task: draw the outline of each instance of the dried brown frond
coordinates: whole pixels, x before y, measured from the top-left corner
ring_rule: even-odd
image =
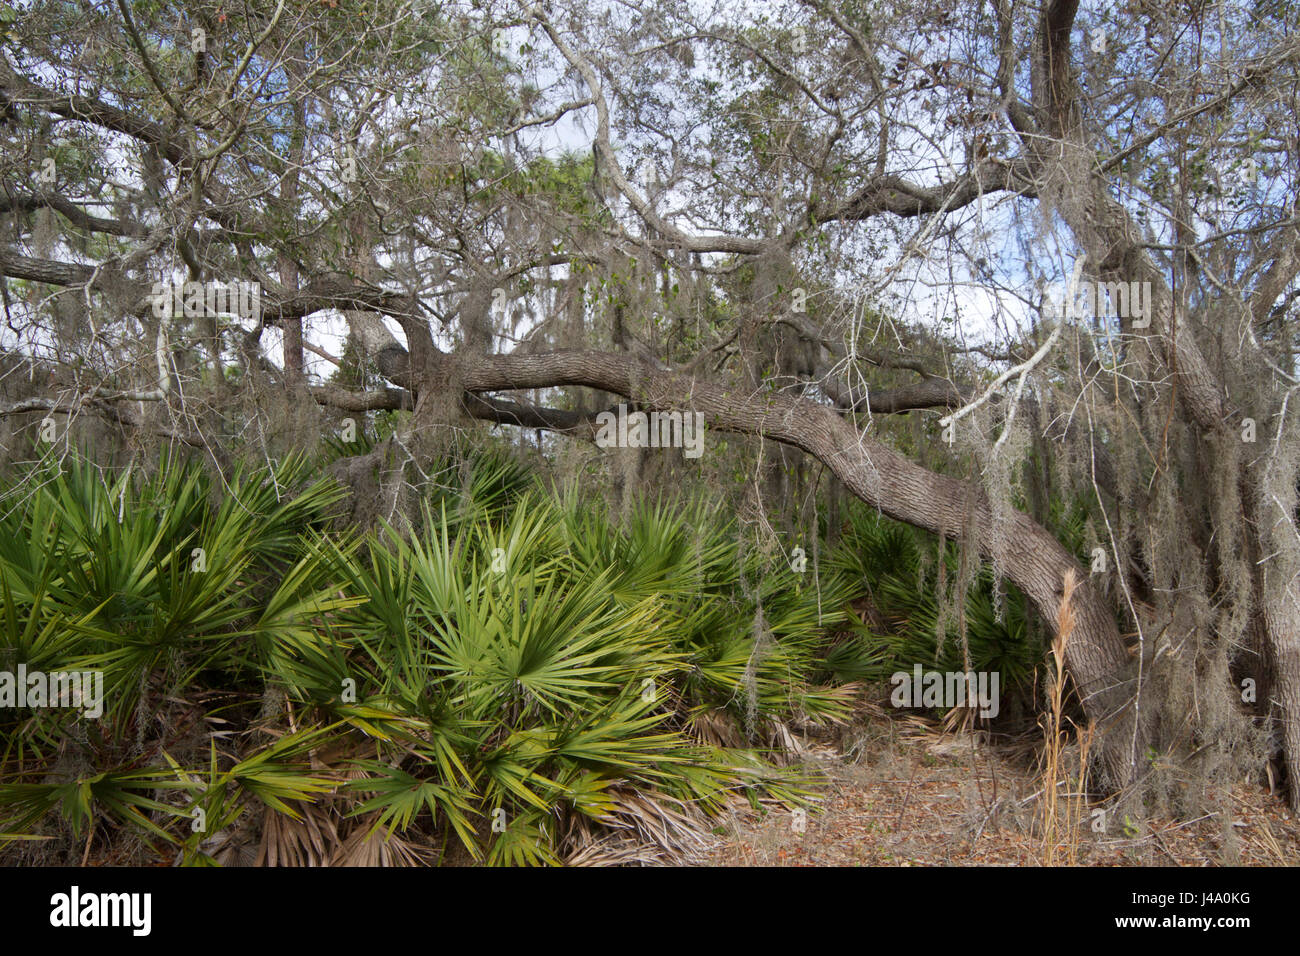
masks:
[[[326,865],[334,867],[414,867],[430,865],[436,855],[433,851],[395,833],[389,834],[382,828],[372,832],[378,813],[359,820],[343,842],[338,846]]]
[[[599,821],[577,814],[569,814],[562,840],[568,851],[564,861],[569,865],[679,865],[698,859],[718,842],[708,834],[709,822],[702,812],[685,802],[658,791],[640,791],[619,787],[610,790],[611,806],[609,813]]]
[[[311,805],[298,804],[301,819],[297,820],[268,808],[264,812],[262,835],[256,862],[258,866],[286,866],[290,867],[323,866],[341,843],[334,816],[321,808]]]

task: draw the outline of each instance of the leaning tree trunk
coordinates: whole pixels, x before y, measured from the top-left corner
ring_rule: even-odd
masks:
[[[966,482],[931,472],[868,437],[829,407],[771,392],[745,394],[651,365],[628,355],[590,351],[565,351],[531,355],[449,356],[442,360],[460,365],[460,380],[469,392],[575,385],[597,388],[627,397],[654,411],[687,410],[703,413],[707,428],[756,435],[802,449],[829,467],[854,495],[892,518],[922,529],[960,539],[974,529],[974,545],[1029,597],[1044,619],[1055,628],[1066,574],[1072,570],[1085,582],[1075,592],[1076,627],[1067,649],[1067,665],[1089,715],[1100,728],[1102,760],[1113,785],[1122,786],[1131,781],[1140,742],[1131,707],[1130,659],[1106,600],[1089,582],[1076,561],[1046,529],[1019,511],[1006,518],[1013,527],[995,528],[989,502]],[[967,513],[974,492],[975,522]]]

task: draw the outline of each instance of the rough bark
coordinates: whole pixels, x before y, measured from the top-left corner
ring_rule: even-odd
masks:
[[[1077,0],[1055,0],[1044,7],[1040,28],[1035,98],[1042,126],[1049,135],[1033,145],[1037,180],[1054,185],[1044,196],[1058,210],[1103,281],[1138,281],[1151,283],[1153,314],[1150,328],[1140,333],[1125,322],[1124,332],[1142,340],[1147,352],[1135,355],[1138,365],[1160,370],[1176,381],[1179,405],[1199,431],[1208,454],[1214,454],[1210,435],[1232,433],[1239,426],[1224,378],[1211,365],[1197,340],[1196,327],[1145,247],[1133,217],[1113,197],[1082,118],[1082,95],[1071,63],[1070,36],[1078,6]],[[1291,518],[1295,513],[1294,471],[1286,470],[1281,482],[1270,481],[1269,464],[1257,460],[1219,465],[1239,470],[1238,485],[1252,490],[1256,500],[1246,502],[1246,535],[1255,537],[1248,550],[1267,557],[1251,565],[1255,619],[1261,621],[1275,692],[1281,707],[1281,736],[1287,760],[1290,808],[1300,813],[1300,599],[1295,575],[1300,572],[1300,537]],[[1273,256],[1252,308],[1256,316],[1266,312],[1296,274],[1299,254],[1294,229],[1285,229],[1268,252]],[[1297,55],[1293,44],[1264,57],[1242,80],[1243,85],[1275,60]],[[1247,520],[1258,513],[1260,522]]]

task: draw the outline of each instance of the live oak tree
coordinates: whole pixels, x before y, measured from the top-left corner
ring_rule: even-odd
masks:
[[[1300,773],[1300,531],[1296,527],[1298,222],[1295,11],[1290,5],[976,2],[939,12],[920,2],[713,4],[650,0],[612,5],[331,1],[311,4],[38,3],[2,21],[10,43],[0,66],[6,417],[23,424],[98,418],[135,441],[162,436],[215,454],[254,453],[325,427],[309,406],[333,417],[405,409],[392,435],[341,471],[355,482],[378,473],[378,512],[394,515],[449,431],[479,421],[591,441],[597,413],[621,399],[647,410],[701,411],[710,430],[754,436],[753,451],[798,450],[883,514],[959,542],[1022,592],[1053,627],[1068,572],[1082,575],[1066,662],[1088,716],[1097,721],[1108,782],[1166,787],[1264,765],[1274,751]],[[259,282],[261,315],[155,315],[149,292],[160,279]],[[1043,281],[1150,289],[1152,311],[1058,309]],[[1051,501],[1069,499],[1089,509],[1092,561],[1086,568],[1049,530]],[[382,378],[367,389],[326,345],[329,328],[347,329],[348,348]]]

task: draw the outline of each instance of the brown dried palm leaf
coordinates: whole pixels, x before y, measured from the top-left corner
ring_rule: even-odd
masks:
[[[661,865],[665,863],[664,853],[658,845],[642,843],[625,831],[610,832],[591,818],[579,813],[567,813],[561,824],[559,845],[563,848],[565,863],[571,866]]]
[[[952,735],[964,736],[974,727],[978,718],[978,707],[958,706],[950,709],[944,716],[941,723],[942,731],[945,736]]]
[[[234,825],[215,834],[210,842],[205,842],[201,849],[214,858],[221,867],[248,867],[257,865],[260,848],[257,832],[258,818],[254,813],[246,812],[235,821]]]
[[[899,738],[907,740],[926,739],[942,735],[941,729],[936,722],[916,714],[906,713],[892,718],[892,723]]]
[[[264,812],[262,838],[255,865],[273,867],[277,866],[298,867],[324,866],[341,842],[333,814],[324,807],[300,803],[298,809],[302,819],[297,820],[268,808]]]
[[[607,866],[662,866],[680,864],[681,860],[669,858],[661,848],[655,845],[638,843],[635,839],[622,834],[608,834],[567,857],[565,861],[567,865],[580,867]]]
[[[334,867],[407,867],[429,866],[437,854],[429,848],[421,846],[395,833],[389,835],[383,827],[372,832],[377,813],[360,820],[334,852],[327,865]]]
[[[725,711],[717,709],[702,710],[691,716],[686,725],[686,731],[704,744],[724,748],[737,748],[746,746],[747,742],[737,720]]]
[[[614,860],[669,863],[682,863],[707,851],[716,842],[710,838],[708,820],[698,809],[683,801],[657,791],[644,791],[627,788],[612,788],[609,793],[611,804],[610,812],[599,821],[599,831],[592,829],[593,839],[568,859],[571,864],[576,859],[585,860],[585,865],[593,865],[598,860]],[[633,845],[641,849],[634,852],[629,848]]]

